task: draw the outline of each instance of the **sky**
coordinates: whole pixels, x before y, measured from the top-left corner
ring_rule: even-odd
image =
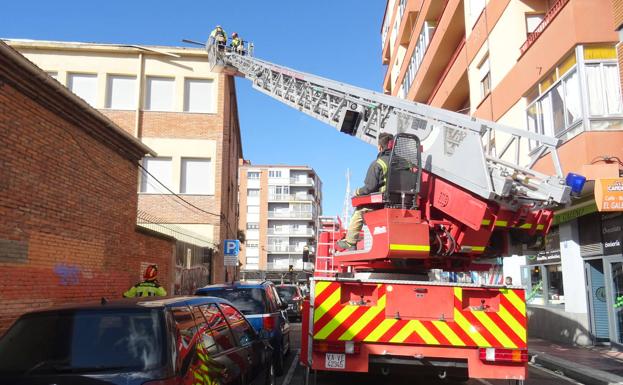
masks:
[[[236,1],[145,0],[81,0],[23,0],[4,2],[0,16],[0,37],[45,40],[173,46],[185,46],[181,39],[187,39],[204,42],[215,25],[221,24],[229,36],[235,30],[244,40],[255,43],[255,56],[279,65],[380,92],[385,69],[381,62],[381,26],[386,2],[382,0],[243,0]],[[244,158],[257,165],[278,164],[311,166],[323,182],[323,215],[341,215],[346,189],[346,170],[351,169],[351,191],[361,186],[368,166],[377,153],[375,148],[337,130],[252,89],[249,80],[237,78],[236,82]]]

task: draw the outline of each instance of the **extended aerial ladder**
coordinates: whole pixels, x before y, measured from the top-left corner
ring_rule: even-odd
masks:
[[[565,182],[556,149],[561,142],[557,139],[378,93],[294,70],[253,57],[251,48],[244,54],[207,42],[208,57],[213,71],[248,78],[256,89],[341,131],[375,146],[381,132],[394,133],[385,193],[353,198],[353,205],[373,208],[363,216],[367,226],[362,247],[355,251],[335,252],[335,242],[345,234],[339,222],[321,221],[319,227],[325,230],[319,237],[314,278],[310,282],[310,298],[303,303],[301,362],[309,370],[330,370],[367,373],[373,365],[380,366],[382,372],[398,366],[431,372],[442,378],[452,377],[463,380],[470,377],[512,379],[520,383],[527,377],[527,318],[523,288],[435,282],[419,278],[430,268],[466,271],[475,267],[479,258],[508,254],[508,233],[519,231],[530,237],[547,234],[553,218],[552,207],[570,201],[571,189]],[[531,169],[537,160],[548,152],[554,164],[555,176],[544,175]],[[540,149],[524,167],[521,156],[530,140]],[[493,139],[506,141],[499,152],[492,144]]]

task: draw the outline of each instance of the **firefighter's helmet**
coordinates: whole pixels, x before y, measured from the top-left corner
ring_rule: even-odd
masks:
[[[158,269],[157,265],[151,265],[147,267],[144,273],[144,279],[147,280],[155,280],[157,276],[158,272]]]

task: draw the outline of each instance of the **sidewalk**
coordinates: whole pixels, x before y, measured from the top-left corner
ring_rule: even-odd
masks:
[[[623,352],[612,350],[608,347],[583,347],[559,344],[540,339],[529,339],[528,344],[532,362],[554,371],[560,371],[566,376],[587,385],[623,385]]]

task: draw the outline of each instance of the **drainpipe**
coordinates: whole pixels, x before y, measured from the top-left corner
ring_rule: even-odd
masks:
[[[144,85],[143,87],[144,79],[144,56],[142,52],[139,52],[138,60],[137,81],[138,90],[137,95],[135,115],[135,119],[134,136],[139,139],[142,135],[141,128],[141,115],[143,95]]]

